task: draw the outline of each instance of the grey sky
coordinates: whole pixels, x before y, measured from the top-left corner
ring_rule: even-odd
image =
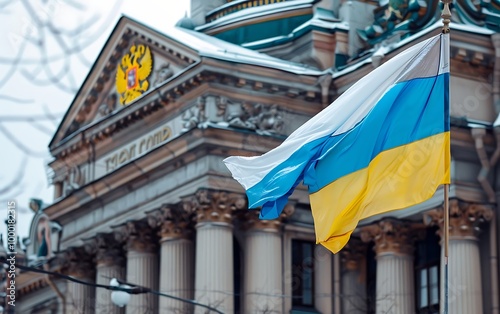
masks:
[[[40,198],[46,203],[52,202],[52,191],[47,182],[47,164],[51,159],[47,147],[64,113],[73,99],[74,93],[65,91],[78,89],[107,38],[121,15],[124,14],[161,31],[166,31],[189,11],[189,0],[167,0],[163,1],[147,0],[82,1],[78,0],[68,1],[56,0],[34,1],[26,0],[4,5],[10,1],[0,3],[0,41],[2,49],[0,49],[0,146],[2,150],[0,161],[0,202],[0,232],[4,234],[7,226],[3,223],[7,212],[7,201],[16,201],[18,218],[18,236],[27,237],[32,214],[28,206],[29,198]],[[67,42],[66,45],[76,45],[83,47],[80,53],[72,55],[69,63],[58,61],[50,63],[50,73],[46,73],[32,61],[43,58],[36,42],[23,44],[23,37],[41,39],[40,29],[34,27],[33,18],[26,6],[26,1],[30,2],[36,8],[40,22],[48,21],[65,30],[70,30],[86,22],[87,28],[78,37],[78,42]],[[52,36],[45,36],[47,58],[56,57],[62,54],[61,46]],[[53,83],[47,82],[51,75],[58,78],[57,86]],[[20,63],[16,67],[8,60],[14,60],[21,55]],[[36,76],[39,84],[34,84],[27,77]],[[34,117],[30,121],[25,117]],[[46,116],[56,117],[51,119]],[[7,187],[13,184],[13,188]]]

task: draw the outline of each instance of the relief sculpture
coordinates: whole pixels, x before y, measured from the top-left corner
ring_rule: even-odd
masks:
[[[183,124],[183,133],[197,126],[201,123],[205,122],[207,119],[205,111],[205,101],[204,97],[199,97],[197,100],[197,105],[193,106],[184,112],[182,116]]]
[[[284,121],[283,112],[275,103],[274,105],[254,104],[246,102],[235,102],[223,96],[207,96],[203,97],[199,97],[196,105],[189,108],[182,114],[183,126],[183,133],[204,123],[215,123],[220,126],[238,128],[252,130],[259,134],[282,134],[284,127]]]
[[[231,103],[226,101],[219,105],[219,115],[224,117],[225,122],[231,127],[244,128],[254,130],[260,134],[278,134],[283,130],[284,122],[281,111],[277,105],[250,104],[248,103]]]
[[[153,85],[157,86],[164,82],[175,74],[174,73],[173,71],[170,67],[170,63],[166,62],[168,63],[163,64],[159,69],[155,71],[155,75],[156,75]]]

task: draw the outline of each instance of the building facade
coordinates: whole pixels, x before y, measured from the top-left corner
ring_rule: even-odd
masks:
[[[54,161],[49,163],[55,194],[52,204],[32,203],[34,215],[29,238],[25,239],[27,266],[65,274],[92,284],[109,284],[111,277],[210,306],[226,313],[439,313],[441,295],[443,252],[441,237],[443,225],[443,188],[439,189],[431,199],[419,205],[363,220],[346,247],[337,256],[316,245],[307,189],[299,185],[279,219],[268,221],[258,220],[258,210],[248,211],[245,193],[221,162],[226,156],[262,154],[277,146],[294,130],[333,101],[359,79],[406,48],[442,31],[438,1],[238,0],[191,0],[191,16],[180,20],[176,27],[162,33],[125,16],[120,19],[70,106],[49,146]],[[450,187],[449,313],[499,313],[498,223],[500,130],[497,118],[500,108],[500,3],[496,0],[475,3],[458,0],[454,5],[451,29],[451,127],[452,183]],[[17,313],[208,313],[206,308],[150,293],[133,295],[123,309],[113,304],[109,290],[24,270],[17,275]]]

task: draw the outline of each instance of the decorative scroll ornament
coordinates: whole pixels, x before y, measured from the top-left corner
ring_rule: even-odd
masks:
[[[179,204],[165,204],[160,208],[152,212],[148,215],[148,222],[151,227],[158,230],[158,234],[160,238],[160,242],[165,241],[170,239],[183,238],[189,239],[191,235],[191,231],[190,225],[192,218],[191,213],[185,210],[183,205]]]
[[[449,204],[450,208],[449,232],[451,239],[460,239],[467,238],[476,240],[480,232],[480,226],[486,221],[493,219],[493,212],[490,205],[486,205],[464,202],[455,199],[451,199]],[[439,226],[438,236],[442,237],[442,231],[444,224],[444,211],[442,206],[424,213],[424,224],[431,226]]]
[[[157,239],[155,230],[151,226],[148,221],[148,219],[142,219],[144,220],[131,221],[133,220],[128,221],[123,224],[111,227],[115,230],[114,235],[116,240],[120,243],[125,244],[125,248],[127,251],[146,252],[150,253],[156,251],[157,245]]]
[[[361,232],[361,240],[366,243],[373,241],[375,242],[375,251],[378,255],[386,253],[391,253],[407,255],[411,255],[413,252],[413,242],[415,239],[410,223],[390,218],[386,218],[378,222],[378,223],[362,227]]]
[[[85,278],[89,279],[95,277],[94,261],[93,260],[94,254],[91,247],[86,245],[79,247],[71,247],[62,252],[58,252],[58,257],[62,263],[62,269],[64,274],[82,279]]]
[[[124,254],[122,244],[117,241],[115,235],[112,233],[97,233],[95,237],[88,239],[86,239],[86,243],[92,252],[95,253],[96,261],[95,261],[97,265],[118,265],[122,266],[125,262]]]
[[[245,210],[240,212],[240,216],[242,223],[243,228],[246,230],[275,231],[279,231],[282,224],[288,217],[292,216],[295,211],[295,202],[291,201],[285,207],[283,211],[277,219],[267,220],[259,218],[260,212],[261,211],[257,209],[253,210]],[[243,207],[247,206],[245,203]]]
[[[201,188],[195,194],[184,199],[182,205],[184,211],[195,214],[195,220],[197,223],[212,222],[232,223],[233,216],[233,212],[246,208],[246,200],[243,195],[229,192]]]
[[[346,245],[344,249],[342,249],[341,254],[342,261],[346,270],[353,271],[360,270],[360,267],[363,262],[366,255],[366,247],[360,239],[352,237]]]
[[[130,49],[129,53],[123,56],[121,62],[117,65],[116,80],[116,85],[117,91],[120,97],[120,103],[124,105],[128,104],[148,90],[149,86],[148,78],[151,75],[153,62],[152,56],[149,47],[142,45],[133,45]]]

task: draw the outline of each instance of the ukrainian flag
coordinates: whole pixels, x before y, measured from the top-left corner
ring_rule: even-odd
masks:
[[[360,220],[378,214],[407,207],[424,201],[432,197],[439,185],[450,183],[449,73],[449,34],[440,34],[407,49],[367,75],[345,92],[333,103],[294,132],[278,147],[261,156],[251,157],[230,157],[223,160],[234,177],[246,190],[250,208],[262,206],[261,219],[272,219],[278,217],[295,187],[302,181],[308,186],[317,241],[336,254],[345,245]]]

